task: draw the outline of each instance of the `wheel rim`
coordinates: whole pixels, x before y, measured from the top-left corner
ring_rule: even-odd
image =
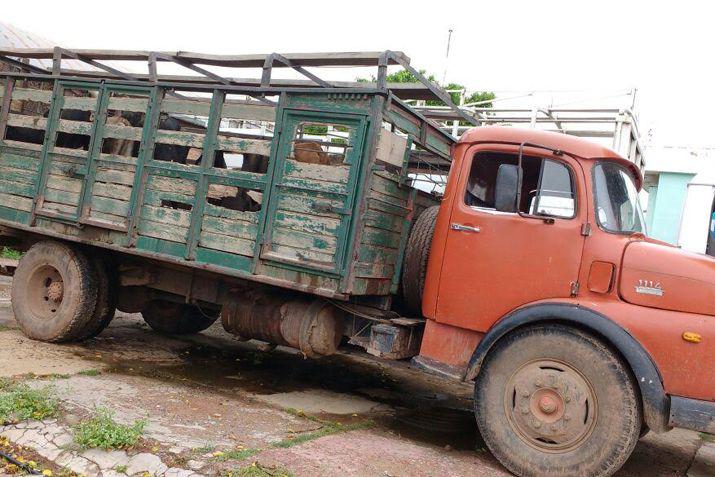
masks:
[[[507,384],[504,400],[506,415],[514,431],[525,442],[541,451],[554,452],[567,452],[581,445],[593,431],[597,417],[597,408],[596,395],[592,385],[577,369],[563,362],[552,360],[535,360],[523,365],[512,375]]]
[[[59,270],[48,264],[36,267],[30,275],[28,282],[27,296],[30,308],[33,314],[44,319],[52,319],[57,315],[65,298],[65,285],[62,275]]]

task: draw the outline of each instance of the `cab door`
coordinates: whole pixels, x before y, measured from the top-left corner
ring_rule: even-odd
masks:
[[[583,190],[583,174],[578,163],[563,155],[556,156],[536,148],[521,158],[521,196],[514,208],[515,212],[496,211],[495,190],[499,165],[506,164],[517,166],[520,161],[517,147],[499,145],[491,146],[475,146],[468,152],[465,167],[460,175],[451,213],[438,294],[436,320],[440,322],[464,328],[485,331],[497,320],[513,309],[536,300],[568,297],[577,291],[580,265],[585,237],[580,233],[586,217],[585,205],[577,200],[579,190]]]

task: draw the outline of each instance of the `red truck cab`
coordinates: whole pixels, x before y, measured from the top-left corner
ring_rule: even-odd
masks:
[[[506,467],[519,475],[610,475],[625,461],[642,431],[685,427],[711,433],[715,431],[715,321],[715,261],[712,257],[690,253],[648,238],[637,196],[643,182],[638,167],[605,147],[567,135],[505,127],[481,127],[465,133],[455,148],[448,183],[435,225],[423,297],[423,314],[428,318],[417,364],[475,381],[475,408],[478,424],[487,444]]]

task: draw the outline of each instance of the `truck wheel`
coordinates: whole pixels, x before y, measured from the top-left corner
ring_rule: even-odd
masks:
[[[155,331],[166,334],[192,334],[200,332],[208,328],[220,317],[218,312],[212,312],[208,313],[194,305],[183,304],[162,300],[152,300],[146,304],[142,311],[142,315],[147,324]]]
[[[405,302],[411,312],[421,315],[423,293],[424,289],[430,248],[434,232],[437,215],[439,211],[439,206],[433,206],[426,209],[421,213],[412,226],[405,251],[402,273],[402,289]]]
[[[628,369],[618,357],[598,340],[587,334],[565,326],[549,325],[521,329],[499,341],[486,357],[475,384],[475,415],[482,436],[495,457],[509,470],[519,476],[536,476],[563,477],[576,475],[609,476],[618,470],[632,453],[641,431],[642,413],[638,392]]]
[[[95,337],[101,333],[110,323],[114,317],[116,311],[117,299],[117,290],[116,281],[112,272],[104,260],[99,258],[92,260],[93,268],[97,277],[97,301],[92,319],[87,324],[77,340],[87,340]]]
[[[31,339],[49,342],[64,342],[78,339],[88,322],[92,319],[97,301],[97,281],[91,263],[83,253],[65,244],[51,241],[43,241],[32,246],[21,258],[13,280],[12,291],[12,305],[15,318],[23,332]]]

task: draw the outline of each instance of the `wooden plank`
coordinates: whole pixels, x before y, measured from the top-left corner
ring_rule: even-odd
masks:
[[[79,121],[64,119],[59,119],[58,124],[57,131],[73,134],[85,135],[89,136],[92,132],[92,128],[93,124],[89,121]]]
[[[344,205],[342,201],[337,199],[318,197],[309,194],[290,191],[290,193],[286,192],[278,194],[278,209],[288,211],[314,215],[318,215],[324,217],[340,218],[340,214],[329,212],[318,212],[319,208],[332,207],[336,209],[341,209]]]
[[[63,108],[61,108],[65,110],[72,109],[70,110],[92,111],[96,110],[97,102],[97,97],[81,97],[65,96],[63,102]]]
[[[393,197],[401,203],[405,203],[406,205],[411,188],[407,187],[399,187],[398,181],[390,177],[383,176],[378,173],[374,173],[372,178],[371,189],[372,190],[388,196]]]
[[[42,144],[36,144],[10,140],[2,140],[3,144],[7,146],[21,149],[25,149],[33,151],[42,151]]]
[[[338,194],[343,196],[347,194],[347,189],[345,184],[336,183],[286,176],[284,176],[281,182],[284,187],[297,189],[311,193],[327,193]]]
[[[17,196],[33,197],[35,193],[35,186],[31,184],[14,182],[7,180],[0,180],[0,192],[2,196],[2,199],[0,199],[0,205],[3,205],[2,201],[6,194],[19,195]]]
[[[149,97],[130,97],[110,96],[108,104],[108,110],[138,112],[145,113],[148,107]]]
[[[112,214],[102,212],[95,210],[90,210],[89,216],[94,220],[105,222],[112,225],[120,225],[125,226],[127,222],[127,217],[120,216]]]
[[[186,242],[188,233],[188,227],[183,227],[156,222],[145,219],[141,216],[138,222],[138,231],[139,235],[180,243]]]
[[[400,240],[401,234],[372,227],[366,225],[363,230],[363,237],[362,242],[365,243],[374,244],[385,247],[397,249],[400,245]]]
[[[259,213],[255,212],[241,211],[233,210],[207,203],[204,205],[204,217],[217,217],[246,222],[257,225]]]
[[[245,119],[261,121],[274,122],[276,118],[276,108],[270,105],[250,104],[242,104],[238,102],[234,102],[226,101],[222,108],[222,117],[234,119]]]
[[[227,136],[220,134],[217,137],[217,150],[226,151],[237,153],[249,153],[270,156],[271,140],[251,139]],[[201,146],[193,146],[197,148]]]
[[[350,166],[326,165],[303,163],[290,159],[286,159],[285,166],[285,175],[288,177],[293,177],[311,180],[328,182],[340,184],[347,184],[350,172]]]
[[[395,268],[394,264],[387,264],[379,262],[374,262],[370,263],[366,262],[357,262],[354,266],[354,273],[356,277],[375,278],[393,278]]]
[[[81,192],[82,188],[83,181],[80,179],[76,179],[65,176],[51,174],[47,176],[46,187],[53,189],[69,191],[70,192],[77,193]]]
[[[141,210],[141,217],[147,220],[164,224],[179,226],[188,228],[191,221],[191,212],[186,210],[168,208],[145,205]]]
[[[87,169],[86,165],[75,163],[71,163],[54,160],[50,162],[48,170],[48,174],[51,174],[68,177],[72,177],[74,175],[81,176],[85,174]]]
[[[322,235],[336,235],[342,221],[337,218],[325,217],[314,215],[298,214],[278,210],[275,215],[274,222],[278,226],[297,231]]]
[[[186,146],[198,148],[202,148],[204,141],[204,134],[195,133],[183,131],[157,130],[155,138],[155,142],[165,144]]]
[[[365,214],[365,221],[366,225],[377,228],[399,233],[402,233],[404,225],[404,217],[394,215],[372,209],[368,209]]]
[[[194,196],[196,191],[196,182],[192,180],[186,179],[168,177],[156,175],[150,175],[147,182],[147,189],[171,192],[177,194],[181,194],[190,196]]]
[[[80,195],[77,193],[63,190],[53,189],[47,188],[44,192],[44,198],[46,202],[50,202],[62,204],[71,206],[75,206],[79,203]],[[42,208],[46,208],[44,204]]]
[[[29,198],[20,197],[11,195],[4,195],[2,198],[2,206],[23,211],[28,212],[32,211],[33,203],[33,199]]]
[[[205,232],[241,238],[255,241],[258,229],[256,224],[251,222],[237,221],[218,217],[204,216],[202,224],[202,233]]]
[[[39,171],[40,161],[35,157],[5,152],[0,153],[0,166],[31,171]]]
[[[99,166],[95,176],[95,181],[101,182],[118,184],[129,185],[133,185],[135,174],[132,172],[115,170]]]
[[[142,128],[115,124],[105,124],[103,128],[103,138],[125,139],[137,141],[141,141],[143,130]]]
[[[61,160],[71,161],[79,163],[85,163],[88,156],[88,152],[82,149],[76,149],[60,147],[55,146],[49,151],[53,159],[57,158]]]
[[[39,102],[44,103],[50,103],[52,98],[52,90],[44,90],[23,88],[15,87],[12,92],[12,100],[27,100]]]
[[[92,196],[90,203],[91,210],[96,210],[100,212],[108,213],[121,216],[127,216],[130,209],[129,202],[105,197],[96,196]]]
[[[162,112],[170,114],[182,114],[200,116],[208,116],[210,111],[210,104],[211,100],[209,98],[203,99],[176,99],[165,97],[161,103],[160,108]]]
[[[147,189],[144,194],[144,203],[161,207],[163,202],[170,201],[188,205],[188,206],[193,207],[194,201],[194,197],[176,193],[163,191],[159,191]]]
[[[136,166],[137,162],[137,158],[135,157],[117,155],[104,153],[100,153],[98,160],[103,162],[124,164],[125,165]]]
[[[29,184],[34,184],[37,178],[38,174],[37,172],[28,170],[9,167],[6,166],[0,161],[0,181],[10,181]]]
[[[327,265],[332,265],[335,257],[331,254],[323,253],[313,250],[291,247],[291,246],[276,244],[271,244],[271,250],[270,255],[274,255],[281,258],[305,262],[316,262]]]
[[[77,214],[77,205],[70,205],[59,203],[53,202],[47,200],[43,202],[42,209],[43,210],[55,212],[59,212],[64,214],[73,215]]]
[[[271,243],[290,246],[299,249],[308,249],[328,254],[333,254],[336,252],[337,238],[334,236],[313,235],[283,228],[275,225],[272,230]]]
[[[131,196],[132,187],[118,184],[113,184],[101,182],[95,182],[92,189],[92,195],[97,196],[104,197],[126,201],[130,200]]]
[[[31,129],[40,130],[45,131],[47,123],[47,119],[41,116],[33,116],[14,113],[8,113],[7,123],[9,126],[20,127]]]
[[[215,234],[205,231],[200,234],[199,247],[222,251],[245,256],[253,256],[255,244],[254,240],[249,240],[223,235]]]
[[[398,250],[364,243],[361,243],[358,250],[358,260],[362,262],[374,263],[378,262],[386,264],[394,264],[397,262]]]

